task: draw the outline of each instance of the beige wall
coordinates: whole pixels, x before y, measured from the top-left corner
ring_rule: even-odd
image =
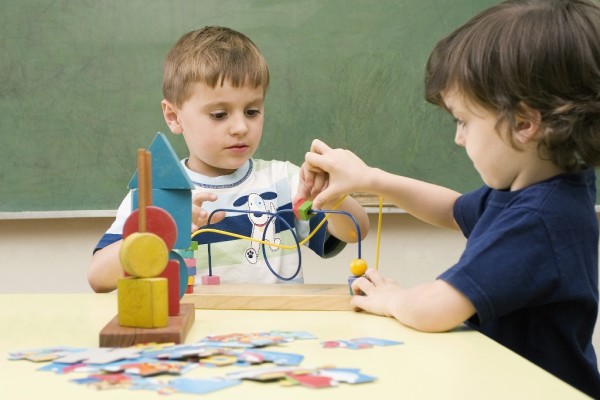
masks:
[[[0,267],[3,273],[0,282],[0,293],[77,292],[90,292],[85,275],[93,247],[112,221],[110,217],[94,218],[79,218],[4,220],[0,219]],[[454,262],[460,253],[465,241],[459,233],[430,227],[405,214],[385,214],[383,219],[379,263],[381,271],[408,285],[430,280]],[[352,259],[357,257],[357,245],[348,245],[344,251],[334,258],[325,261],[309,251],[303,251],[303,266],[306,283],[345,283],[349,274],[349,266]],[[370,266],[375,266],[375,252],[377,217],[371,214],[372,229],[363,245],[362,256]]]
[[[0,269],[2,273],[0,280],[0,293],[91,292],[86,279],[86,272],[92,249],[102,234],[112,222],[112,218],[84,218],[0,220]],[[466,241],[460,233],[432,227],[417,220],[406,214],[389,213],[383,217],[380,251],[379,270],[407,286],[431,280],[457,260]],[[303,251],[303,266],[306,283],[347,283],[350,261],[357,256],[357,245],[348,245],[342,253],[333,259],[323,260],[308,251]],[[370,266],[375,266],[377,215],[370,215],[372,228],[362,248],[362,256]],[[595,346],[600,350],[600,335],[597,327],[595,337]]]

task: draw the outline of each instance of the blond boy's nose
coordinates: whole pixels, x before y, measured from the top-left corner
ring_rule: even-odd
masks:
[[[248,126],[246,121],[244,117],[237,117],[233,119],[232,124],[230,131],[231,135],[238,135],[245,134],[248,130]]]

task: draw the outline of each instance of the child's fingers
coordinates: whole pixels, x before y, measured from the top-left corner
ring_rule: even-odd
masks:
[[[331,147],[330,147],[322,141],[318,139],[314,139],[311,145],[310,151],[314,153],[321,154],[323,154],[331,150]]]
[[[330,201],[329,200],[329,195],[327,190],[320,192],[317,196],[314,197],[313,202],[313,208],[318,210],[322,208],[323,204],[325,204]]]
[[[353,293],[358,294],[362,294],[367,295],[371,290],[373,286],[371,282],[364,276],[358,278],[354,280],[351,286]]]
[[[304,164],[306,165],[303,165],[300,171],[300,182],[303,186],[305,188],[310,192],[314,184],[316,172],[310,170],[308,165]]]
[[[369,298],[366,296],[361,295],[361,293],[358,293],[356,291],[354,297],[353,295],[350,301],[350,305],[357,311],[368,311],[368,304]]]
[[[226,213],[222,211],[215,212],[212,216],[205,210],[197,207],[196,206],[192,213],[192,223],[196,228],[196,230],[209,224],[214,224],[224,219],[226,215]],[[210,216],[210,221],[208,220]]]
[[[211,217],[210,218],[210,224],[214,224],[219,222],[223,220],[226,216],[226,212],[222,211],[218,211],[214,213],[213,213]],[[207,217],[207,221],[208,223],[208,219]]]
[[[372,269],[367,269],[367,270],[364,275],[364,276],[368,281],[372,283],[373,286],[378,286],[384,283],[385,279],[379,272],[378,270]]]
[[[332,207],[347,193],[340,192],[337,186],[332,186],[330,181],[327,179],[325,186],[321,192],[314,196],[313,205],[315,209],[320,209],[324,207]]]
[[[317,195],[327,188],[328,178],[329,177],[324,174],[316,174],[314,178],[314,182],[311,189],[311,197],[313,197]]]
[[[329,158],[321,154],[311,152],[305,153],[305,164],[307,165],[308,169],[316,173],[329,172],[330,166],[330,162]]]
[[[205,201],[217,201],[217,195],[213,193],[209,192],[200,192],[194,194],[192,200],[192,224],[196,227],[201,227],[207,225],[209,222],[209,214],[202,206]],[[213,224],[218,222],[225,218],[225,212],[217,212],[210,217],[210,223]]]
[[[304,200],[312,198],[311,194],[313,182],[312,173],[306,170],[303,165],[300,171],[299,177],[300,177],[296,194],[293,199],[293,204],[295,204],[302,199]]]
[[[217,195],[213,193],[209,192],[200,192],[194,194],[192,199],[193,205],[199,206],[200,207],[204,201],[216,201],[217,199]]]

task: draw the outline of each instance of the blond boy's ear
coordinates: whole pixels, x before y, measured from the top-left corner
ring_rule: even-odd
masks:
[[[162,109],[164,118],[166,123],[173,134],[180,134],[184,131],[179,121],[177,113],[177,107],[170,102],[165,99],[164,98],[161,102]]]
[[[524,106],[525,112],[524,114],[519,114],[516,116],[515,127],[515,137],[518,142],[522,144],[525,144],[532,140],[537,134],[539,132],[541,123],[541,113],[537,110]]]

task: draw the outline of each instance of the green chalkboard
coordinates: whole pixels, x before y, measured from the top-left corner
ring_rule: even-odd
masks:
[[[388,170],[446,185],[464,192],[482,184],[463,150],[453,145],[454,127],[449,117],[422,99],[423,68],[430,50],[439,38],[482,9],[496,2],[491,0],[171,0],[155,1],[141,0],[3,0],[0,21],[0,212],[116,209],[127,190],[127,185],[136,165],[136,148],[148,146],[157,131],[166,132],[180,158],[187,156],[181,137],[169,134],[160,110],[162,61],[169,47],[185,32],[207,25],[225,25],[251,36],[269,62],[273,81],[267,94],[263,140],[256,157],[284,159],[300,163],[313,138],[322,138],[332,146],[350,148],[371,164]]]

